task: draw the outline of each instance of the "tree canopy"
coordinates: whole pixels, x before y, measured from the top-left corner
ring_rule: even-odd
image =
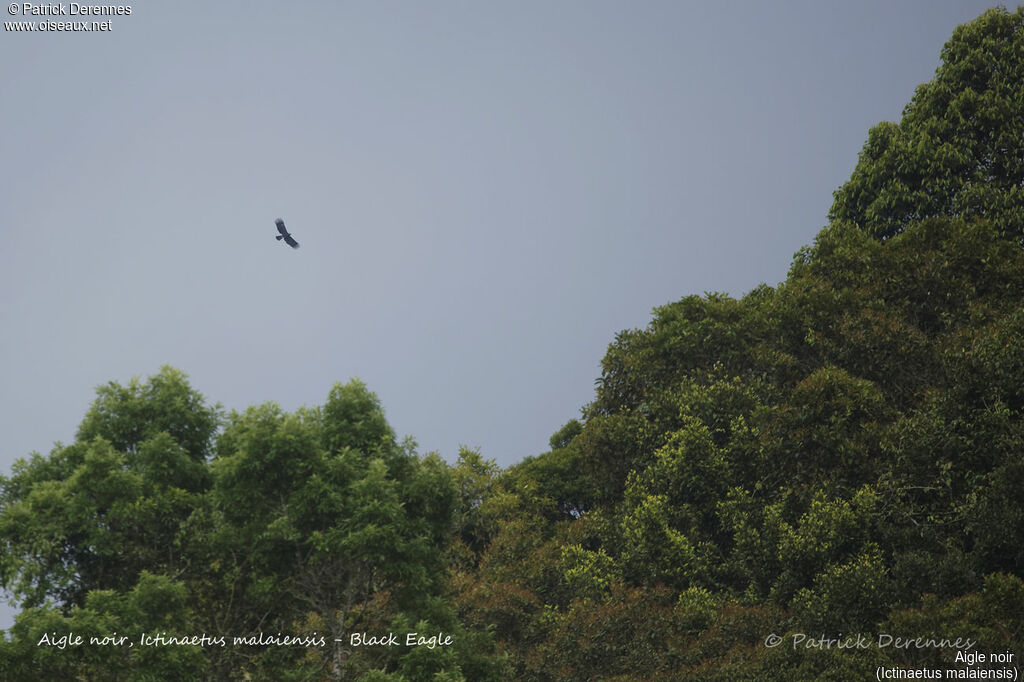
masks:
[[[1024,7],[1012,13],[1000,8],[983,13],[979,18],[956,29],[942,51],[942,62],[933,79],[918,88],[898,124],[886,122],[872,128],[851,179],[836,192],[830,219],[852,222],[877,238],[885,239],[901,232],[911,223],[928,217],[985,218],[1009,237],[1024,238],[1024,99],[1021,95],[1021,84],[1024,80]]]
[[[436,454],[418,456],[413,442],[397,442],[377,398],[358,380],[332,387],[325,406],[286,413],[271,403],[224,415],[190,387],[183,373],[167,366],[146,381],[101,386],[73,444],[19,462],[0,488],[0,580],[25,606],[7,642],[0,642],[0,675],[5,679],[204,679],[328,680],[402,678],[415,670],[458,680],[472,670],[478,679],[496,678],[501,666],[486,633],[465,633],[444,600],[445,548],[456,517],[457,495],[450,469]],[[351,633],[362,632],[449,632],[454,641],[449,650],[352,646]],[[61,648],[47,642],[73,632],[86,638],[123,637],[123,642]],[[201,636],[214,640],[182,645],[148,645],[146,638]],[[281,632],[300,643],[281,646]]]

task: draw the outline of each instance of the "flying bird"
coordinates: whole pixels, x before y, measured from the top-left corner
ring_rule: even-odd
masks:
[[[276,236],[277,240],[283,240],[294,249],[299,248],[299,244],[288,232],[282,219],[278,218],[275,222],[280,235]]]

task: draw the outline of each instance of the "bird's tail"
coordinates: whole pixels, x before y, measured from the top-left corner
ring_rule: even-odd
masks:
[[[283,239],[283,235],[277,235],[276,238],[276,240],[281,240]]]

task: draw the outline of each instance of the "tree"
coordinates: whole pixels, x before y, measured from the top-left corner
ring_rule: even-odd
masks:
[[[0,579],[28,608],[18,616],[10,642],[0,642],[4,679],[26,679],[32,670],[60,679],[200,679],[347,680],[371,674],[419,677],[501,679],[503,664],[488,633],[465,631],[444,596],[446,568],[458,500],[451,470],[435,453],[420,458],[412,440],[397,442],[376,396],[357,380],[333,386],[325,407],[304,408],[290,415],[271,403],[228,414],[220,434],[221,414],[190,387],[183,374],[167,367],[146,381],[103,385],[78,431],[76,443],[16,463],[12,477],[0,480]],[[456,644],[439,649],[349,647],[349,635],[358,629],[393,633],[446,631]],[[119,633],[135,646],[87,645],[67,651],[37,644],[45,633],[73,632],[100,638]],[[138,638],[156,632],[177,637],[201,632],[228,639],[223,645],[139,646]],[[260,632],[305,637],[311,645],[283,646],[235,643],[234,636],[258,638]]]
[[[503,510],[474,570],[458,575],[461,611],[470,622],[498,624],[499,639],[511,652],[521,679],[588,679],[641,674],[647,679],[852,679],[870,675],[878,666],[915,664],[892,649],[807,651],[763,646],[765,632],[888,632],[899,624],[902,636],[972,632],[997,647],[1015,647],[1015,617],[1004,630],[983,609],[998,597],[1016,605],[1024,562],[1020,498],[1024,481],[1024,314],[1024,97],[1024,11],[991,10],[953,33],[934,80],[919,88],[899,124],[883,123],[872,130],[853,176],[836,194],[829,225],[795,257],[786,281],[736,299],[720,294],[689,296],[655,309],[648,327],[620,332],[606,351],[594,398],[576,425],[552,438],[552,451],[509,468],[479,506]],[[571,497],[588,501],[582,515],[546,514],[544,500]],[[668,609],[673,596],[700,616],[687,621]],[[643,628],[647,619],[660,623],[656,634]]]
[[[97,389],[97,398],[81,423],[76,442],[68,446],[58,444],[46,458],[36,453],[14,465],[12,478],[0,480],[0,532],[5,538],[0,565],[0,579],[26,606],[35,607],[53,599],[64,611],[81,604],[92,589],[130,590],[143,570],[172,574],[181,570],[181,528],[211,483],[204,461],[219,418],[218,407],[207,407],[202,396],[191,389],[183,373],[166,366],[143,384],[134,378],[126,388],[113,382]]]
[[[398,665],[399,654],[349,648],[348,635],[355,630],[386,628],[398,619],[411,628],[441,590],[446,546],[453,527],[456,493],[448,467],[435,455],[418,458],[412,441],[397,443],[375,395],[357,380],[333,387],[324,407],[287,415],[271,404],[232,414],[218,443],[210,510],[221,522],[215,533],[222,562],[214,576],[221,589],[235,595],[230,603],[243,605],[234,616],[236,628],[255,631],[268,625],[294,630],[311,629],[326,632],[327,649],[303,661],[277,654],[244,664],[263,671],[284,671],[302,664],[326,668],[332,680],[352,679],[355,672]]]
[[[887,239],[903,231],[910,223],[929,217],[986,218],[1005,234],[1018,239],[1024,236],[1024,105],[1019,95],[1024,79],[1024,7],[1010,14],[1005,8],[995,8],[957,29],[942,51],[942,62],[933,80],[919,87],[898,124],[886,122],[872,128],[851,179],[838,190],[829,216],[833,222],[851,222],[878,239]]]

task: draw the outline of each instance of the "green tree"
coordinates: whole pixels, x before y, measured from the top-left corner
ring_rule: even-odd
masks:
[[[286,413],[269,403],[229,414],[219,435],[220,412],[190,388],[182,373],[167,367],[147,381],[104,385],[78,431],[77,442],[17,463],[10,478],[0,479],[0,579],[27,607],[18,617],[9,642],[0,642],[0,678],[27,679],[33,670],[56,679],[137,680],[166,679],[347,680],[366,675],[435,676],[439,679],[500,679],[504,665],[488,632],[465,631],[445,597],[448,549],[455,526],[458,494],[450,468],[435,454],[419,457],[413,441],[397,442],[376,396],[357,380],[332,388],[325,406]],[[436,649],[351,648],[347,637],[358,628],[374,632],[446,631],[456,644]],[[73,632],[100,637],[120,633],[136,646],[83,646],[69,650],[37,645],[44,633]],[[156,632],[172,636],[205,633],[227,637],[226,645],[139,646],[138,638]],[[286,647],[235,644],[233,639],[263,632],[323,638],[323,645]]]
[[[448,467],[435,455],[418,458],[412,442],[397,443],[376,397],[359,380],[332,388],[325,407],[287,415],[271,404],[230,415],[213,464],[212,513],[222,522],[215,533],[220,556],[233,558],[218,567],[217,576],[221,588],[239,596],[235,627],[252,632],[266,626],[266,614],[273,614],[277,627],[317,629],[325,633],[328,645],[324,657],[304,663],[329,670],[330,680],[350,679],[359,671],[398,665],[396,655],[351,650],[347,643],[350,632],[374,626],[386,627],[403,614],[410,625],[443,586],[445,548],[453,526],[456,492]],[[283,671],[301,662],[273,654],[280,660],[260,659],[256,669]]]
[[[915,664],[890,650],[801,650],[763,646],[766,633],[887,631],[899,625],[903,636],[970,632],[998,647],[1017,647],[1012,614],[1024,565],[1020,498],[1024,484],[1024,324],[1019,302],[1024,299],[1024,10],[993,9],[953,33],[934,80],[920,87],[899,123],[873,128],[853,176],[836,194],[829,225],[795,257],[787,279],[776,288],[761,286],[738,300],[722,294],[691,296],[655,309],[648,327],[620,332],[605,354],[595,394],[583,417],[552,438],[552,451],[507,470],[480,501],[496,528],[481,544],[477,566],[457,576],[460,614],[480,627],[492,622],[521,679],[771,679],[852,679],[868,676],[880,665]],[[588,499],[579,515],[549,514],[547,499]],[[1001,630],[985,604],[1010,625]]]
[[[134,380],[125,388],[113,382],[96,390],[98,395],[79,428],[77,441],[70,446],[57,445],[47,458],[35,453],[27,460],[18,460],[9,479],[0,480],[0,534],[5,538],[0,563],[0,581],[27,607],[37,607],[52,599],[64,610],[83,603],[88,591],[100,589],[130,590],[143,570],[173,574],[182,570],[181,528],[201,499],[211,480],[204,462],[219,419],[218,407],[208,407],[201,395],[191,389],[182,373],[165,366],[145,383]]]
[[[183,585],[168,578],[143,572],[136,583],[129,591],[95,590],[90,592],[83,605],[71,608],[66,614],[51,608],[28,609],[20,614],[11,632],[11,641],[0,638],[0,677],[6,680],[94,680],[98,682],[118,682],[127,680],[201,679],[207,667],[202,645],[147,646],[142,638],[186,630],[190,619],[187,590]],[[60,645],[60,637],[76,635],[82,638],[81,644]]]
[[[884,123],[872,128],[851,179],[836,192],[830,219],[854,223],[876,238],[886,239],[903,231],[912,222],[935,216],[973,218],[986,217],[1008,236],[1021,238],[1024,221],[1024,101],[1019,97],[1024,75],[1024,7],[1012,13],[1001,7],[987,11],[975,20],[958,28],[941,52],[942,62],[934,79],[920,86],[904,111],[900,124]]]

